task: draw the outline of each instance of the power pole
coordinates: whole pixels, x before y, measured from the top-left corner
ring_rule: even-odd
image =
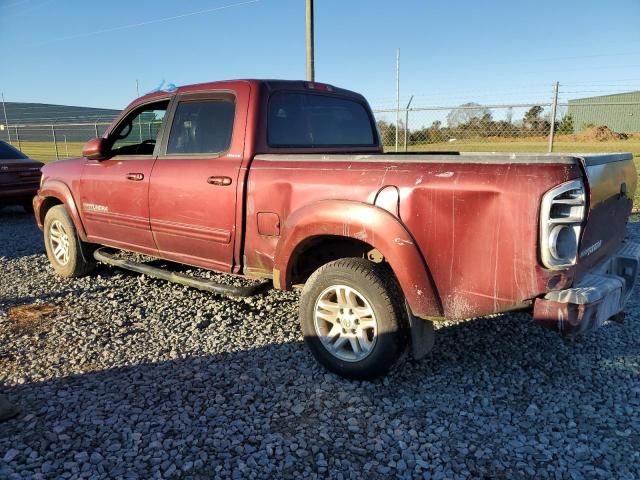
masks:
[[[554,84],[553,93],[553,99],[551,116],[550,129],[548,141],[548,153],[551,153],[553,151],[553,147],[555,132],[555,127],[556,115],[558,100],[559,86],[559,82],[556,81]]]
[[[307,80],[312,82],[315,80],[314,57],[314,23],[313,0],[306,0],[306,74]]]

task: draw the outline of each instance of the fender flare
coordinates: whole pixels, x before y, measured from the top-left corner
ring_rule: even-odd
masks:
[[[274,287],[289,290],[292,286],[291,272],[293,265],[294,252],[305,241],[313,237],[326,235],[351,238],[366,242],[382,254],[394,273],[413,315],[424,319],[442,316],[442,306],[427,266],[413,238],[399,219],[380,207],[359,202],[343,200],[322,200],[302,207],[291,214],[286,220],[275,252],[274,273]]]
[[[72,220],[80,238],[83,241],[87,241],[87,235],[83,224],[73,195],[69,187],[63,182],[59,180],[47,180],[38,192],[39,203],[37,209],[37,218],[39,222],[42,217],[40,211],[43,203],[46,199],[52,197],[57,199],[64,205]]]

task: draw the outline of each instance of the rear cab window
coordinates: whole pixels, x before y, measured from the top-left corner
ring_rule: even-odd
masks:
[[[368,147],[377,146],[377,139],[373,120],[366,105],[354,99],[334,95],[281,91],[273,94],[269,100],[267,119],[267,139],[270,147],[295,147],[302,148],[325,147]]]

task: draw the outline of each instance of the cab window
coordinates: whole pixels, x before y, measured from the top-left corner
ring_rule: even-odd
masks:
[[[111,135],[113,142],[111,149],[112,156],[121,155],[139,155],[148,156],[153,155],[157,137],[165,115],[169,101],[168,100],[143,106],[130,114],[114,131]]]
[[[231,142],[235,112],[235,101],[231,98],[224,99],[189,101],[180,102],[176,108],[166,151],[167,155],[196,154],[217,154],[228,150]]]
[[[307,148],[320,147],[375,146],[377,141],[373,122],[368,110],[364,104],[352,99],[336,96],[284,91],[273,94],[269,100],[267,134],[270,147],[298,147]]]

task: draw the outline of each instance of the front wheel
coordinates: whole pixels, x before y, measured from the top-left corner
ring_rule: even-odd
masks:
[[[390,271],[385,267],[360,258],[345,258],[328,263],[315,271],[306,283],[301,296],[300,321],[306,343],[317,360],[329,370],[347,378],[358,379],[371,379],[384,375],[396,362],[407,348],[406,319],[401,294]]]
[[[44,226],[44,242],[48,258],[55,271],[62,277],[69,278],[81,276],[90,272],[95,266],[95,262],[86,259],[82,249],[88,250],[78,237],[74,226],[63,205],[57,205],[48,210],[45,217]]]

